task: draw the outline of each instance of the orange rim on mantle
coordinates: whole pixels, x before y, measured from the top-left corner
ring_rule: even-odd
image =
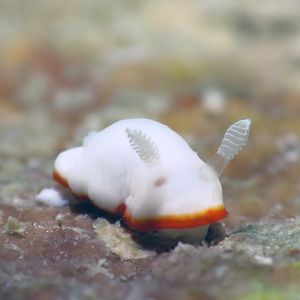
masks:
[[[74,193],[70,187],[68,181],[55,170],[54,169],[52,176],[53,180],[54,180],[60,184],[64,187],[71,190],[72,193],[80,200],[88,200],[88,196],[87,195]]]
[[[114,212],[115,214],[122,215],[127,225],[133,229],[140,231],[145,231],[167,229],[179,229],[192,228],[207,225],[218,221],[228,216],[228,212],[223,205],[216,206],[199,212],[189,214],[173,215],[169,215],[146,218],[134,219],[129,213],[127,208],[125,204],[120,204]],[[54,169],[53,175],[53,179],[59,183],[66,188],[70,189],[68,181],[63,177]],[[85,200],[89,198],[85,195],[80,195],[76,194],[72,191],[76,197],[77,197],[81,200]]]
[[[54,169],[52,176],[53,180],[54,180],[66,188],[70,189],[69,185],[67,180],[63,177],[55,170]]]
[[[213,223],[222,219],[228,216],[228,213],[222,204],[199,212],[190,214],[174,215],[168,215],[149,218],[144,218],[136,219],[131,216],[130,215],[127,209],[125,210],[124,217],[126,223],[133,229],[140,231],[158,230],[165,229],[179,229],[192,228],[207,225]]]

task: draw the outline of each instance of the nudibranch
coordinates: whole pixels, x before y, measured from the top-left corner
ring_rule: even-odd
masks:
[[[219,178],[224,168],[242,149],[245,145],[249,134],[251,121],[247,119],[238,121],[229,127],[216,154],[206,163],[192,150],[182,137],[165,125],[149,119],[125,119],[117,122],[99,132],[92,132],[83,140],[83,146],[64,151],[56,158],[53,176],[54,180],[72,191],[78,198],[89,199],[98,207],[108,212],[120,215],[131,229],[138,231],[156,231],[178,238],[194,238],[201,239],[206,235],[209,224],[220,220],[228,215],[223,203],[222,189]]]

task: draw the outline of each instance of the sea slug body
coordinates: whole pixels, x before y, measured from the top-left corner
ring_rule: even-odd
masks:
[[[85,138],[82,146],[65,151],[59,154],[55,162],[53,176],[55,180],[81,198],[88,198],[98,207],[109,212],[121,215],[129,227],[138,231],[159,231],[176,237],[194,235],[202,239],[205,235],[209,224],[220,220],[228,215],[223,203],[222,188],[219,180],[219,176],[225,166],[244,146],[249,134],[250,120],[242,120],[231,126],[226,133],[223,142],[214,158],[207,164],[192,150],[182,137],[168,127],[158,122],[147,119],[126,119],[117,122],[99,132],[92,132]]]

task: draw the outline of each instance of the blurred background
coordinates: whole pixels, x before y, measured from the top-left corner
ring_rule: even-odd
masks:
[[[103,0],[0,0],[0,299],[180,299],[299,300],[300,260],[299,222],[300,203],[300,0],[221,0],[123,0],[119,1]],[[54,159],[61,150],[80,144],[88,132],[101,129],[120,119],[135,117],[153,118],[168,125],[182,135],[204,161],[215,153],[228,126],[239,119],[252,118],[253,125],[249,142],[243,151],[226,169],[221,178],[225,204],[230,216],[211,227],[207,240],[200,248],[181,243],[174,249],[165,248],[154,253],[136,243],[131,232],[93,207],[80,204],[57,208],[35,203],[35,196],[41,189],[54,185],[51,176]]]
[[[0,179],[2,190],[2,203],[27,203],[43,184],[36,178],[49,180],[54,159],[58,152],[70,146],[80,144],[83,137],[91,130],[100,130],[115,121],[123,118],[142,117],[157,119],[182,134],[203,159],[207,159],[215,152],[226,129],[232,122],[247,117],[253,119],[253,128],[249,144],[245,150],[227,169],[222,179],[226,205],[232,216],[226,221],[229,227],[251,220],[292,217],[300,213],[300,118],[300,2],[295,0],[280,1],[198,0],[158,0],[140,1],[134,0],[112,1],[108,0],[26,1],[1,0],[0,5]],[[14,181],[22,184],[18,188],[22,195],[16,197]]]

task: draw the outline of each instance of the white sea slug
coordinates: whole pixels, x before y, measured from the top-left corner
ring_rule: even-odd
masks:
[[[79,197],[89,199],[98,207],[109,212],[121,215],[129,227],[138,231],[158,231],[162,233],[185,239],[195,238],[200,239],[206,235],[209,224],[218,221],[228,215],[223,203],[222,190],[219,177],[227,163],[234,158],[245,145],[249,134],[251,121],[247,119],[238,121],[229,127],[217,152],[206,165],[199,157],[179,135],[168,127],[158,122],[147,119],[125,119],[117,122],[99,132],[92,132],[84,139],[83,146],[64,151],[57,157],[53,174],[55,180]]]

